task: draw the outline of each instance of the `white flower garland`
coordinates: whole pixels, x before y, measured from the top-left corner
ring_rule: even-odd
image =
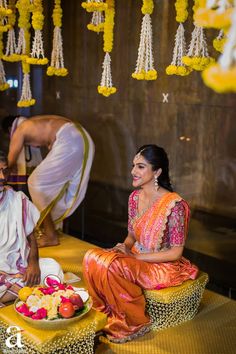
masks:
[[[143,17],[142,24],[138,54],[135,71],[132,75],[132,77],[138,79],[143,80],[155,80],[157,76],[156,70],[154,68],[154,62],[152,46],[152,27],[151,18],[150,14],[145,14]]]
[[[17,49],[16,42],[15,32],[14,28],[10,28],[8,32],[7,39],[7,41],[5,55],[8,56],[12,55],[16,53],[16,47]]]
[[[214,62],[214,59],[209,56],[208,51],[207,44],[205,36],[203,27],[200,27],[196,25],[194,25],[194,29],[192,33],[191,41],[189,47],[187,55],[182,58],[183,63],[193,69],[199,71],[201,71]]]
[[[188,51],[187,56],[190,57],[207,57],[209,56],[208,51],[207,44],[203,28],[198,26],[194,25],[194,29],[192,33],[191,40]]]
[[[21,55],[26,55],[26,45],[25,32],[24,28],[20,28],[18,36],[18,41],[15,53]]]

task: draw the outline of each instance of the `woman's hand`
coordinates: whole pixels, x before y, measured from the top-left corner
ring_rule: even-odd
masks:
[[[113,248],[109,249],[106,250],[109,251],[114,251],[122,253],[127,255],[131,255],[132,254],[130,248],[125,245],[127,244],[123,243],[117,243]]]

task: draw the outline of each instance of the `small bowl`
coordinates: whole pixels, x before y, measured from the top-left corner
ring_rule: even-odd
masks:
[[[66,328],[71,324],[75,323],[88,313],[91,310],[92,306],[92,300],[90,296],[87,301],[84,303],[84,307],[79,314],[73,317],[66,319],[68,318],[63,318],[48,320],[44,319],[40,320],[35,320],[22,314],[17,311],[16,307],[18,302],[22,301],[18,299],[16,299],[14,304],[14,308],[17,314],[26,322],[31,326],[38,329],[49,330],[59,329]],[[75,292],[79,294],[80,294],[80,291]]]

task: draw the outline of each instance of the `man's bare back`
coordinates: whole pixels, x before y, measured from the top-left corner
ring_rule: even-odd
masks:
[[[38,116],[34,116],[21,123],[14,133],[12,137],[9,149],[8,159],[10,169],[16,163],[18,156],[24,145],[28,145],[36,147],[46,147],[49,151],[56,139],[56,135],[59,129],[65,124],[71,122],[70,120],[64,117],[55,115],[40,115]]]

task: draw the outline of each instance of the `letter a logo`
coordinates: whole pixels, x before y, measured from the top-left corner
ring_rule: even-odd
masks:
[[[6,334],[11,334],[8,338],[7,338],[5,342],[7,347],[10,348],[16,347],[21,348],[23,347],[23,344],[21,342],[21,329],[19,327],[15,326],[9,326],[6,331],[8,333]],[[14,334],[12,334],[11,333],[11,330],[14,329]]]

